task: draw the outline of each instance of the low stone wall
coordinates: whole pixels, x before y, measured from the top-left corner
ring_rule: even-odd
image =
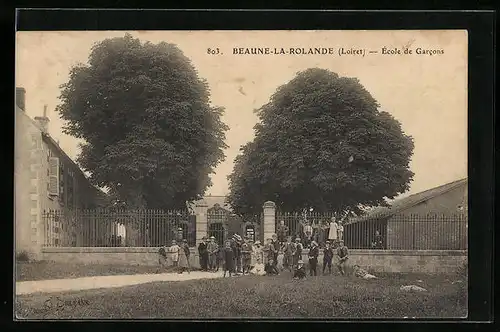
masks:
[[[159,261],[158,248],[152,247],[48,247],[42,249],[42,260],[69,263],[96,264],[116,264],[139,265],[158,265]],[[197,250],[191,248],[190,262],[192,266],[199,267]],[[167,259],[167,264],[171,265],[171,260]]]
[[[420,250],[416,251],[408,250],[351,250],[350,252],[348,265],[352,266],[356,264],[364,268],[366,268],[374,272],[411,272],[434,273],[452,273],[457,271],[463,264],[467,263],[467,251],[453,250],[454,251]]]
[[[445,251],[423,250],[419,251],[403,250],[350,250],[348,266],[359,265],[374,272],[404,272],[439,273],[452,273],[467,262],[467,251]],[[42,248],[42,260],[71,263],[94,264],[119,264],[142,265],[158,265],[158,248],[130,247],[84,247],[80,248],[64,247],[57,248]],[[199,260],[196,248],[191,248],[190,264],[194,267],[199,267]],[[304,249],[303,258],[304,262],[308,263],[308,251]],[[322,266],[322,256],[319,256],[319,265]]]

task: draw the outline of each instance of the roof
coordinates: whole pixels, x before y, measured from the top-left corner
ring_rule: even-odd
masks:
[[[101,198],[106,198],[109,196],[105,192],[96,186],[91,183],[88,177],[74,161],[71,157],[69,157],[66,153],[52,137],[47,133],[43,132],[38,122],[33,119],[22,109],[16,104],[16,115],[20,115],[23,116],[30,121],[32,125],[40,131],[42,139],[54,146],[59,152],[61,154],[66,157],[73,166],[85,179],[89,184],[93,190],[96,190]],[[26,90],[23,88],[15,88],[20,89]]]
[[[390,203],[390,207],[377,207],[370,211],[367,215],[360,218],[357,220],[364,220],[375,217],[385,217],[393,215],[401,212],[417,205],[418,204],[433,198],[444,194],[463,185],[467,185],[468,180],[469,179],[466,178],[458,180],[433,188],[429,189],[419,193],[408,196],[403,198],[397,199]]]

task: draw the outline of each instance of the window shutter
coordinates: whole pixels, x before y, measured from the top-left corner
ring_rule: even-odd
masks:
[[[58,196],[59,194],[59,158],[55,157],[50,157],[49,160],[49,195],[54,196]]]

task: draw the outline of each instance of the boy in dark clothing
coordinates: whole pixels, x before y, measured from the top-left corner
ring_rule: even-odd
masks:
[[[275,234],[273,234],[273,236],[270,242],[269,251],[269,255],[268,260],[273,262],[274,266],[276,269],[277,271],[277,262],[279,251],[279,243]]]
[[[279,225],[277,228],[277,235],[280,245],[282,245],[285,243],[287,235],[288,235],[288,227],[285,225],[284,220],[281,220]]]
[[[309,256],[309,261],[310,275],[313,276],[317,276],[317,266],[319,253],[319,249],[318,245],[316,241],[312,241],[311,244],[311,249],[310,247],[308,258]]]
[[[218,272],[221,265],[222,264],[223,266],[225,258],[225,253],[224,251],[225,247],[223,246],[220,247],[219,246],[216,252],[216,260],[215,271]]]
[[[218,245],[214,236],[211,236],[207,245],[208,261],[209,262],[208,266],[210,271],[214,271],[216,270],[217,258],[218,249]]]
[[[279,252],[281,248],[281,244],[276,234],[273,234],[272,237],[272,244],[274,247],[274,256],[273,258],[276,269],[277,268],[278,262],[278,258]]]
[[[234,266],[235,268],[234,256],[234,252],[232,247],[231,249],[231,242],[227,241],[223,250],[222,251],[224,254],[224,277],[226,276],[226,272],[228,272],[230,277],[235,271]]]
[[[242,265],[241,248],[241,244],[242,238],[238,234],[234,234],[233,237],[233,243],[232,248],[234,252],[235,263],[236,269],[236,274],[241,273],[242,273]]]
[[[267,265],[266,263],[264,270],[265,268],[266,275],[278,275],[279,273],[273,260],[274,259],[269,259]]]
[[[203,271],[207,271],[208,267],[208,253],[207,248],[206,237],[203,237],[198,247],[199,257],[201,270]]]
[[[373,242],[372,243],[372,248],[375,249],[383,249],[383,240],[382,236],[381,236],[379,231],[377,230],[375,234],[375,237]]]
[[[295,240],[295,242],[294,246],[292,246],[293,251],[292,256],[293,254],[293,268],[296,268],[298,264],[299,261],[302,260],[302,253],[303,247],[301,241],[301,240],[298,236]]]
[[[251,264],[251,249],[249,243],[249,238],[247,237],[241,246],[242,259],[243,267],[243,274],[247,274],[250,272]]]
[[[299,260],[297,266],[297,267],[294,272],[293,279],[303,279],[306,277],[306,273],[304,265],[302,260]]]
[[[339,270],[342,275],[345,275],[345,271],[344,268],[345,264],[348,259],[348,248],[345,246],[343,241],[341,241],[339,242],[339,246],[337,249],[337,255],[339,259],[337,265],[337,266]]]
[[[334,252],[331,246],[329,241],[327,241],[324,249],[323,258],[323,267],[322,271],[323,275],[325,274],[325,270],[326,266],[328,266],[329,274],[333,273],[332,272],[332,261],[334,254]]]
[[[287,241],[284,245],[283,254],[283,268],[292,271],[293,261],[293,244],[291,240],[291,236],[287,237]]]

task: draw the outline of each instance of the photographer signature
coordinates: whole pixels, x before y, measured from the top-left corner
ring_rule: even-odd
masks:
[[[61,299],[61,298],[57,296],[55,297],[51,297],[44,302],[44,308],[47,309],[62,309],[66,307],[85,306],[90,304],[91,303],[87,300],[82,298],[68,299]]]

